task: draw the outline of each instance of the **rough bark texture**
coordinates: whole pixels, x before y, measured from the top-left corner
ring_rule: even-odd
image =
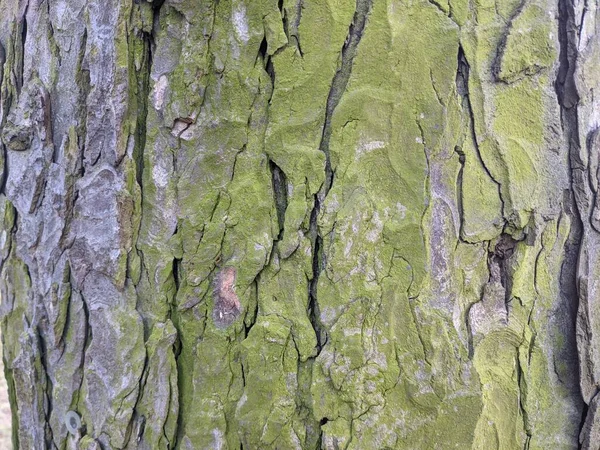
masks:
[[[14,422],[13,443],[18,449],[466,449],[598,449],[600,441],[600,103],[600,5],[593,0],[0,0],[0,235],[2,340]],[[67,411],[75,411],[83,423],[73,435],[64,424]]]

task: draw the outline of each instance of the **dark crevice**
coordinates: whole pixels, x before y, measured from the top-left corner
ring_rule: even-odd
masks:
[[[161,8],[165,2],[165,0],[153,0],[151,1],[154,12],[154,16],[155,18],[158,17],[159,14],[158,14]]]
[[[344,44],[341,51],[341,62],[333,78],[327,100],[324,123],[319,148],[325,155],[325,180],[320,190],[314,197],[314,206],[311,212],[308,234],[312,244],[312,277],[309,281],[309,317],[317,337],[317,353],[319,353],[327,341],[327,333],[320,322],[320,313],[317,295],[317,291],[319,276],[325,265],[325,256],[323,250],[323,239],[319,232],[317,220],[321,207],[333,184],[335,172],[332,168],[329,149],[332,130],[331,125],[332,117],[345,91],[351,75],[353,62],[372,6],[372,0],[357,0],[355,13]]]
[[[18,58],[15,62],[15,69],[17,73],[12,72],[15,76],[16,86],[16,91],[18,95],[20,95],[24,82],[24,69],[25,49],[27,37],[28,26],[26,17],[27,15],[29,4],[26,5],[21,21],[19,22],[20,44],[20,48],[16,58]]]
[[[4,65],[6,61],[6,54],[4,46],[0,42],[0,108],[3,113],[0,117],[0,129],[3,129],[6,118],[8,106],[9,102],[6,93],[2,91],[2,86],[4,78]],[[3,171],[0,175],[0,194],[6,194],[6,184],[8,177],[8,157],[7,150],[3,143],[0,140],[0,153],[2,156],[2,163],[0,169]]]
[[[319,149],[326,155],[326,165],[325,170],[326,174],[325,183],[320,192],[320,198],[321,204],[330,189],[333,181],[333,174],[330,157],[329,145],[332,132],[331,125],[332,116],[346,88],[351,75],[353,62],[355,56],[366,24],[367,18],[371,8],[372,0],[357,0],[356,9],[352,23],[350,24],[349,31],[341,52],[341,64],[334,76],[328,96],[326,106],[325,119]]]
[[[281,14],[283,28],[289,42],[290,35],[289,32],[289,21],[288,17],[287,12],[284,7],[284,2],[283,0],[279,0],[278,3],[278,8]]]
[[[54,387],[50,375],[48,360],[48,351],[43,331],[39,325],[35,328],[35,336],[37,343],[42,373],[45,379],[45,385],[43,390],[44,400],[44,412],[46,448],[55,448],[52,429],[50,426],[50,418],[52,414],[53,406],[53,391]]]
[[[54,145],[54,132],[51,97],[45,86],[41,84],[39,89],[42,108],[44,127],[46,135],[44,140],[45,144],[53,147],[52,158],[53,163],[59,163],[59,154],[60,146]]]
[[[505,203],[502,194],[501,183],[494,178],[483,160],[479,146],[475,129],[475,118],[469,92],[469,82],[470,66],[468,62],[462,45],[459,45],[457,59],[458,59],[456,79],[457,92],[462,97],[462,110],[467,112],[469,121],[468,127],[473,146],[475,148],[478,160],[489,178],[497,187],[498,195],[502,205],[502,215],[504,218],[505,208]]]
[[[6,61],[6,52],[4,47],[0,41],[0,88],[1,88],[4,78],[4,65]],[[1,121],[2,117],[0,117]]]
[[[82,346],[81,363],[78,369],[79,373],[78,375],[80,379],[78,388],[76,391],[76,397],[72,409],[79,410],[79,406],[81,401],[81,390],[83,383],[85,371],[85,360],[87,351],[92,341],[93,337],[90,319],[90,311],[83,295],[80,291],[77,291],[82,304],[82,308],[85,320],[84,341]],[[75,280],[70,280],[72,284]]]
[[[470,304],[466,309],[464,314],[463,319],[466,325],[467,339],[467,345],[468,359],[473,361],[475,346],[473,338],[474,334],[470,319],[469,320],[470,315],[470,311],[474,304]],[[483,297],[483,293],[480,294],[480,299],[484,298]]]
[[[283,0],[279,0],[278,6],[281,16],[283,29],[287,37],[288,45],[293,45],[302,58],[304,55],[300,43],[299,30],[299,26],[302,14],[303,0],[297,0],[294,8],[286,8]]]
[[[445,11],[443,9],[439,3],[434,0],[428,0],[429,3],[436,8],[439,12],[445,16],[446,16],[450,15]]]
[[[288,204],[287,191],[287,178],[285,174],[273,161],[268,161],[272,176],[272,185],[279,227],[279,232],[277,240],[281,240],[284,232],[285,219],[285,215]]]
[[[581,419],[579,423],[579,430],[583,430],[586,424],[586,420],[588,415],[589,409],[589,405],[584,402],[582,410]],[[583,444],[581,441],[578,446],[578,450],[583,450]]]
[[[133,408],[133,412],[131,416],[127,427],[124,441],[126,447],[132,436],[135,424],[141,422],[136,434],[135,438],[138,443],[141,440],[145,426],[145,420],[144,416],[138,416],[137,407],[142,398],[144,393],[148,375],[148,370],[149,360],[147,348],[145,348],[144,362],[142,371],[140,372],[140,376],[138,382],[138,394]]]
[[[57,360],[57,362],[61,360],[67,347],[67,336],[71,326],[72,314],[71,316],[72,294],[72,287],[68,292],[68,296],[66,300],[67,304],[66,303],[65,323],[61,331],[61,336],[54,336],[54,340],[57,344],[56,345],[61,352]],[[63,283],[69,283],[70,276],[70,268],[67,263],[66,268],[69,269],[65,272],[67,276],[66,282],[63,279]]]
[[[270,78],[271,82],[271,92],[269,98],[269,104],[270,102],[274,91],[275,83],[275,72],[273,63],[272,56],[268,54],[268,44],[267,40],[265,36],[261,42],[258,53],[256,62],[261,61],[266,72]]]
[[[519,355],[520,347],[516,349],[516,351],[514,363],[515,363],[515,370],[517,379],[519,408],[523,422],[523,430],[526,436],[523,448],[525,450],[529,450],[531,439],[533,435],[528,411],[526,407],[525,400],[527,393],[527,382],[525,378],[525,372],[523,369]]]
[[[0,179],[0,194],[6,195],[6,190],[8,177],[9,173],[8,156],[8,152],[6,146],[0,141],[0,149],[2,153],[3,161],[2,173]]]
[[[579,102],[579,95],[576,87],[574,74],[578,52],[577,48],[578,36],[578,28],[575,23],[575,14],[573,5],[570,0],[559,0],[558,4],[559,16],[558,26],[560,47],[559,54],[559,68],[557,77],[555,83],[555,88],[559,102],[562,108],[563,129],[566,120],[571,129],[565,130],[569,145],[572,138],[577,141],[573,143],[579,146],[578,133],[572,133],[576,130],[572,127],[577,127],[577,108],[572,109]],[[575,153],[570,150],[570,154]]]
[[[271,80],[272,90],[272,94],[274,90],[275,84],[275,73],[271,55],[266,58],[265,69]]]
[[[585,403],[581,388],[582,366],[587,363],[583,360],[585,351],[577,342],[577,317],[581,302],[590,301],[578,288],[578,267],[584,230],[582,217],[587,215],[585,193],[585,182],[588,169],[580,158],[581,143],[579,139],[578,108],[579,96],[574,76],[578,55],[579,27],[576,23],[574,6],[572,0],[558,0],[558,35],[560,47],[559,56],[559,70],[554,84],[561,111],[561,124],[568,152],[570,190],[563,197],[563,209],[566,215],[570,217],[571,223],[569,234],[564,246],[564,260],[561,268],[559,284],[561,297],[564,302],[563,310],[566,316],[568,342],[562,356],[567,356],[566,353],[577,354],[579,358],[578,373],[579,380],[573,380],[570,387],[573,394],[580,396],[581,411],[579,443],[579,449],[587,439],[585,425],[589,410],[589,405]]]
[[[182,259],[176,258],[173,259],[172,268],[172,273],[174,281],[175,287],[176,292],[178,292],[180,287],[180,270]]]
[[[259,47],[259,49],[257,57],[257,61],[260,60],[264,62],[268,57],[267,50],[268,52],[268,42],[266,38],[266,36],[264,36]]]
[[[302,15],[303,3],[304,0],[297,0],[295,14],[295,20],[292,24],[290,34],[294,39],[296,47],[301,57],[305,56],[301,47],[300,39],[299,28]]]
[[[79,96],[76,100],[77,110],[77,115],[80,117],[76,126],[76,135],[78,139],[79,155],[75,172],[78,172],[81,178],[85,175],[84,155],[85,153],[85,143],[87,131],[87,123],[86,119],[87,113],[87,98],[91,89],[91,78],[89,68],[86,61],[87,35],[87,29],[84,29],[83,35],[81,39],[77,63],[75,80],[77,84]]]
[[[174,257],[172,261],[171,274],[172,274],[175,290],[173,300],[171,303],[170,308],[168,312],[168,318],[171,319],[173,314],[173,307],[176,303],[176,297],[178,292],[180,288],[181,278],[181,270],[182,258]],[[174,237],[178,234],[179,230],[179,224],[177,224],[173,233],[172,237]],[[146,338],[149,336],[145,336],[145,340]]]
[[[459,235],[458,233],[459,240],[463,241],[462,238],[464,235],[464,218],[463,195],[463,181],[466,158],[464,152],[460,146],[455,146],[455,152],[459,157],[460,168],[458,173],[456,186],[457,204],[458,211],[459,215]]]
[[[129,69],[135,80],[136,89],[130,89],[129,103],[136,113],[135,128],[129,138],[133,140],[132,158],[135,165],[135,175],[140,194],[140,203],[144,203],[143,192],[144,153],[146,145],[148,109],[148,100],[150,95],[151,75],[155,45],[155,35],[159,25],[160,10],[165,0],[154,0],[150,1],[152,9],[152,28],[148,31],[141,29],[132,30],[128,35],[128,45],[135,50],[130,52]],[[132,439],[138,443],[143,439],[146,421],[145,417],[138,414],[137,407],[145,393],[149,370],[149,355],[145,347],[144,364],[139,374],[138,387],[135,403],[127,428],[125,441],[128,442]],[[179,287],[179,273],[181,260],[173,257],[172,264],[172,276],[176,294]],[[136,252],[140,258],[140,270],[146,271],[143,255],[138,249],[137,240],[131,251]],[[144,317],[144,313],[139,313],[143,317],[144,343],[148,338],[150,333],[148,321]],[[176,354],[179,334],[175,324],[177,334],[173,348],[174,355]],[[141,60],[136,65],[135,56],[136,50],[141,56]],[[139,236],[141,224],[141,220],[135,233]],[[172,305],[169,305],[168,319],[172,314]]]
[[[244,339],[247,338],[251,330],[256,323],[258,315],[258,292],[260,280],[260,272],[255,278],[253,282],[255,291],[255,304],[252,311],[247,311],[247,317],[244,318]],[[248,320],[248,315],[250,317]]]
[[[327,332],[321,324],[320,315],[320,310],[317,298],[317,290],[318,278],[322,269],[320,262],[323,258],[322,251],[322,236],[316,235],[313,246],[313,254],[312,267],[313,277],[309,283],[309,295],[308,310],[309,318],[315,332],[317,339],[317,354],[319,354],[323,347],[327,343],[328,337]],[[315,231],[316,233],[316,217],[311,216],[311,226],[314,222]],[[316,209],[313,209],[313,213],[316,213]]]
[[[506,26],[504,30],[497,48],[496,54],[492,63],[491,71],[493,76],[494,80],[498,82],[502,82],[506,81],[500,77],[502,58],[506,47],[507,42],[512,26],[513,21],[520,15],[524,8],[526,4],[526,0],[521,0],[521,1],[508,21]]]
[[[34,214],[36,210],[40,208],[46,195],[46,188],[48,181],[47,175],[49,170],[47,167],[42,170],[42,175],[35,181],[35,185],[31,201],[30,207],[28,211],[29,214]],[[36,245],[39,243],[40,235],[37,240]]]
[[[137,103],[137,116],[134,141],[133,158],[136,168],[136,180],[140,188],[140,192],[143,193],[144,150],[146,142],[148,105],[148,99],[150,91],[150,69],[152,66],[152,48],[154,44],[152,34],[143,33],[144,56],[143,67],[136,75],[137,83],[137,94],[133,100]],[[135,70],[135,65],[132,60],[131,70]]]
[[[322,426],[328,422],[323,423],[324,420],[328,420],[326,419],[321,419],[321,420],[319,423],[319,432],[316,444],[315,449],[320,449],[324,448],[323,445],[323,433]]]
[[[160,21],[161,9],[166,0],[152,0],[153,24],[150,34],[142,31],[141,39],[143,43],[144,60],[141,69],[136,73],[139,93],[136,97],[138,111],[136,127],[134,152],[133,156],[136,166],[136,177],[140,190],[141,200],[143,204],[143,174],[145,170],[144,155],[146,144],[148,109],[149,109],[148,100],[150,92],[151,77],[156,46],[156,37],[160,28]],[[175,329],[175,338],[172,348],[176,369],[178,405],[176,424],[173,434],[173,442],[169,442],[169,448],[178,448],[183,426],[183,403],[182,395],[185,390],[183,385],[185,375],[181,360],[183,349],[183,343],[181,337],[179,314],[177,310],[177,296],[181,287],[182,275],[182,258],[173,257],[171,271],[175,290],[172,297],[167,314],[167,319],[171,321]],[[137,249],[137,242],[135,246],[141,261],[141,271],[148,276],[143,253]],[[146,360],[140,379],[147,379],[147,373],[148,369]],[[142,397],[145,386],[145,382],[140,387],[138,399]],[[173,167],[177,168],[177,157],[174,150],[173,157]],[[178,233],[179,226],[177,225],[174,231],[174,235]],[[143,433],[143,429],[140,429],[139,433]],[[131,70],[135,70],[134,64]]]
[[[510,300],[510,296],[512,288],[512,278],[510,270],[509,261],[510,258],[514,253],[517,242],[513,237],[507,234],[503,233],[498,239],[493,249],[488,254],[488,267],[490,276],[489,281],[492,282],[499,281],[505,292],[505,303],[508,304]]]

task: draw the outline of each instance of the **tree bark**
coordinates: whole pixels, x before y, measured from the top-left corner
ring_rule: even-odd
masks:
[[[5,368],[13,414],[13,444],[18,449],[422,449],[600,449],[599,387],[600,383],[600,132],[600,39],[598,1],[555,0],[0,0],[0,193],[1,322]]]

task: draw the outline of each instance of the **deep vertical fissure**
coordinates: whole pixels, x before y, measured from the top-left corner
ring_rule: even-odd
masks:
[[[569,166],[568,172],[570,188],[563,197],[563,212],[571,218],[571,225],[567,239],[564,245],[564,259],[561,266],[559,284],[561,297],[567,304],[567,310],[571,314],[569,318],[571,333],[569,345],[569,351],[580,355],[576,335],[576,322],[581,300],[578,284],[578,265],[584,230],[582,218],[586,213],[585,205],[581,205],[576,191],[586,189],[579,185],[586,177],[578,175],[577,171],[587,171],[580,158],[580,146],[578,116],[578,105],[579,99],[575,79],[575,70],[578,54],[577,44],[579,39],[579,26],[576,24],[574,6],[571,0],[559,0],[558,7],[559,68],[555,82],[555,88],[560,107],[562,129],[567,149],[567,162]],[[588,405],[583,401],[581,421],[579,425],[580,435],[580,449],[584,439],[581,434],[588,414]],[[580,379],[582,361],[579,359],[578,371]],[[583,400],[583,395],[577,383],[578,393]]]
[[[514,20],[521,14],[527,2],[526,0],[521,0],[519,4],[513,12],[507,22],[496,51],[496,55],[492,63],[491,71],[495,81],[501,81],[501,63],[502,59],[513,24]]]
[[[272,177],[272,185],[275,204],[279,229],[277,240],[281,240],[284,232],[285,216],[288,204],[287,191],[287,178],[283,170],[272,161],[269,161],[269,164]]]
[[[78,387],[75,392],[77,397],[74,403],[75,408],[79,411],[79,407],[81,398],[81,391],[83,384],[85,369],[86,354],[93,338],[92,330],[90,322],[90,310],[82,292],[74,290],[80,297],[82,304],[82,309],[85,321],[84,323],[85,327],[84,334],[85,338],[82,347],[80,373],[81,374]]]
[[[12,72],[15,76],[15,86],[17,94],[19,95],[23,86],[24,80],[24,69],[25,51],[27,36],[28,27],[27,20],[27,15],[29,4],[27,4],[24,10],[22,18],[18,25],[19,27],[20,41],[19,43],[20,47],[18,52],[15,56],[18,58],[15,62],[15,68],[17,71],[17,73]]]
[[[502,215],[504,218],[505,203],[502,194],[502,187],[500,182],[496,180],[485,163],[483,159],[477,138],[475,119],[473,108],[469,91],[469,86],[470,66],[465,54],[463,47],[459,44],[457,59],[457,68],[456,81],[457,91],[461,98],[461,106],[467,114],[468,122],[468,136],[472,141],[478,161],[491,181],[497,186],[498,194],[502,207]]]
[[[372,0],[357,0],[354,16],[341,52],[341,62],[333,78],[327,99],[324,123],[319,148],[325,155],[325,178],[320,190],[314,197],[314,206],[311,212],[309,227],[309,235],[312,245],[312,277],[309,282],[309,316],[317,337],[317,349],[319,353],[327,339],[326,332],[320,324],[320,311],[317,296],[317,289],[319,276],[325,265],[325,256],[323,250],[323,238],[320,234],[318,227],[318,217],[321,207],[333,184],[334,178],[334,171],[331,164],[330,151],[330,140],[332,132],[331,123],[333,115],[347,86],[352,70],[353,63],[372,5]]]
[[[4,67],[6,60],[6,51],[1,42],[0,44],[0,130],[5,126],[6,119],[9,103],[7,92],[2,90],[4,79]],[[8,175],[8,163],[7,156],[8,158],[7,148],[0,139],[0,150],[3,158],[0,177],[0,194],[5,194]]]
[[[147,125],[154,53],[156,44],[155,39],[157,31],[159,27],[160,13],[164,0],[154,0],[149,2],[152,13],[152,23],[150,29],[135,29],[128,36],[130,51],[129,69],[133,74],[132,80],[136,82],[135,89],[130,89],[130,107],[135,108],[135,129],[131,137],[134,143],[131,156],[135,167],[135,177],[139,190],[140,214],[143,214],[144,194],[143,174],[145,169],[144,160],[144,155],[147,139]],[[130,417],[125,440],[129,442],[132,438],[138,442],[143,439],[146,426],[145,417],[138,412],[137,408],[144,395],[150,367],[148,350],[146,346],[144,354],[144,363],[137,382],[138,388],[137,397]],[[174,297],[179,289],[179,273],[180,259],[173,258],[171,268],[175,290]],[[130,251],[136,252],[140,260],[141,272],[145,273],[147,271],[144,260],[144,255],[138,248],[137,239]],[[148,341],[151,331],[147,318],[140,312],[143,322],[144,344]],[[136,46],[141,46],[141,63],[136,67],[134,52]],[[176,357],[179,334],[176,324],[174,324],[177,334],[173,347],[173,353]],[[140,220],[136,231],[138,238],[141,231],[142,221]],[[171,318],[173,306],[170,302],[167,320]],[[173,401],[170,395],[169,401]],[[178,233],[176,228],[174,234]]]

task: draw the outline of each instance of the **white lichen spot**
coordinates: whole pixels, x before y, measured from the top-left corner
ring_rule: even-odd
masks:
[[[351,328],[353,327],[346,327],[343,329],[343,333],[345,337],[356,336],[354,335],[359,335],[362,333],[362,329],[357,327]]]
[[[224,437],[223,433],[220,429],[216,428],[212,430],[212,433],[214,441],[213,449],[218,450],[222,449],[223,447],[224,441]]]
[[[339,199],[337,195],[336,194],[332,194],[327,200],[325,207],[327,213],[331,214],[335,213],[339,210],[340,206]]]
[[[286,386],[291,393],[294,390],[298,383],[297,376],[296,372],[288,372],[285,377],[285,380]]]
[[[338,316],[338,311],[334,308],[325,306],[321,310],[320,317],[319,317],[322,323],[324,324],[328,324],[332,323],[336,320]]]
[[[377,241],[380,236],[382,232],[384,223],[380,218],[378,213],[379,212],[375,211],[371,220],[371,228],[366,235],[368,241],[373,242]]]
[[[161,188],[165,188],[168,183],[169,175],[167,171],[163,167],[159,165],[155,165],[152,169],[152,177],[155,185]]]
[[[372,141],[365,143],[362,147],[363,149],[367,151],[371,151],[377,149],[384,148],[385,146],[385,142],[381,141]]]
[[[245,6],[240,3],[233,11],[232,16],[232,20],[235,30],[237,38],[243,42],[246,43],[250,40],[249,29]]]
[[[344,251],[344,257],[347,258],[349,257],[353,242],[352,239],[348,239],[345,246]]]
[[[236,408],[236,412],[239,412],[240,410],[244,405],[247,401],[248,397],[246,392],[244,392],[237,404]]]
[[[156,110],[161,110],[164,104],[165,93],[168,85],[168,81],[166,76],[162,75],[155,84],[153,90],[153,94],[154,106]]]
[[[396,205],[397,210],[400,217],[400,219],[404,219],[406,216],[406,214],[407,208],[399,202]]]
[[[356,149],[356,159],[360,158],[363,154],[379,149],[383,148],[387,145],[384,141],[374,140],[376,141],[371,141],[360,143]]]

